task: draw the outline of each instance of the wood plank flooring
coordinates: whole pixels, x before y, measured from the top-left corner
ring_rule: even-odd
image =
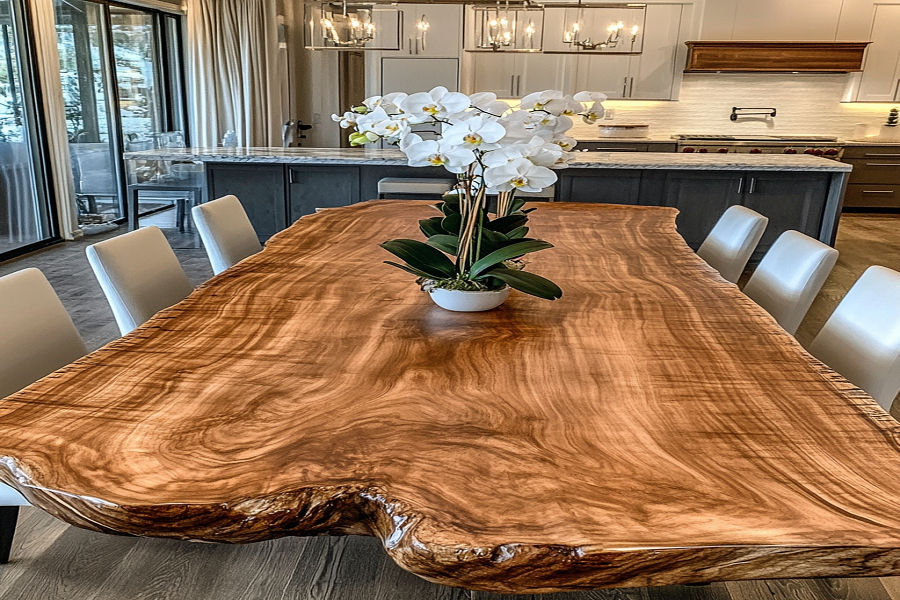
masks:
[[[37,509],[23,507],[9,565],[0,566],[0,600],[386,600],[499,600],[504,598],[562,600],[900,600],[900,578],[781,580],[716,583],[708,586],[680,586],[603,590],[535,596],[502,596],[434,585],[400,569],[387,558],[377,539],[352,536],[342,537],[290,538],[239,546],[108,536],[68,526]],[[844,215],[838,237],[840,260],[797,335],[802,343],[808,343],[858,276],[872,263],[900,270],[900,215],[866,215]],[[110,311],[84,257],[84,246],[99,239],[94,237],[86,242],[71,242],[0,265],[0,275],[34,265],[45,271],[91,348],[99,347],[117,336],[117,330]],[[175,251],[195,285],[212,274],[202,249]],[[892,414],[900,417],[900,402],[896,402]]]

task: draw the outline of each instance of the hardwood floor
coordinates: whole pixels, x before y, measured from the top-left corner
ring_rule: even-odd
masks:
[[[532,596],[505,596],[469,591],[432,584],[398,568],[385,554],[377,539],[352,536],[344,537],[288,538],[243,546],[190,543],[167,540],[110,536],[73,528],[34,508],[23,508],[9,564],[0,566],[0,600],[137,600],[141,599],[230,600],[296,599],[311,600],[494,600]],[[781,580],[716,583],[708,586],[679,586],[590,591],[539,596],[544,600],[900,600],[900,577],[892,578]],[[900,270],[900,215],[844,215],[836,245],[841,251],[839,262],[797,334],[800,341],[808,344],[855,279],[872,263]],[[93,240],[68,243],[0,265],[0,275],[30,266],[39,266],[48,276],[91,348],[96,348],[117,337],[116,324],[84,257],[84,247]],[[202,249],[175,250],[194,284],[207,280],[211,272]],[[900,417],[900,402],[895,402],[894,415]]]

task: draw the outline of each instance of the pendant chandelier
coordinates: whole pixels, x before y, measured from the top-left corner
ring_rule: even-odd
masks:
[[[543,9],[520,5],[511,7],[508,0],[502,4],[498,1],[495,7],[473,6],[476,16],[475,23],[476,27],[475,36],[477,50],[508,51],[540,51],[542,45]]]
[[[305,47],[315,49],[350,50],[396,50],[400,48],[400,11],[396,7],[369,3],[349,3],[345,0],[341,2],[310,2],[305,5],[306,39]]]

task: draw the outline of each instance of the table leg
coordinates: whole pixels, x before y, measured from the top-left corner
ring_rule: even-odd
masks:
[[[19,506],[0,506],[0,564],[6,564],[9,560],[10,552],[17,522]]]

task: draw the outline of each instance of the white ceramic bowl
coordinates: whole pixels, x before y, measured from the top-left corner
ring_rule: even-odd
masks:
[[[508,286],[499,290],[487,291],[464,291],[435,288],[430,291],[430,298],[439,306],[447,310],[461,312],[474,312],[490,310],[502,304],[508,297],[510,290]]]

